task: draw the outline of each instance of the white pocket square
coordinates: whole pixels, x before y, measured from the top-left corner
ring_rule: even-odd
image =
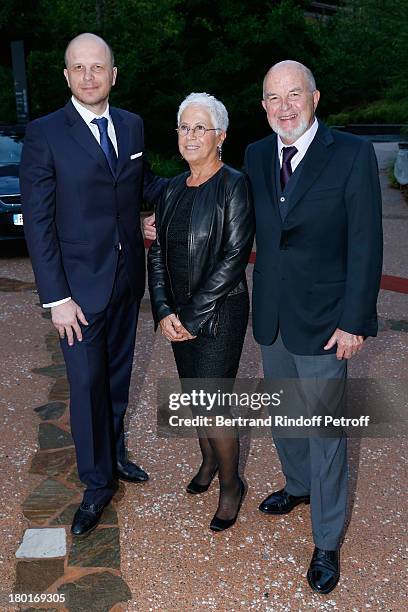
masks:
[[[140,152],[133,154],[130,156],[130,160],[132,160],[141,156],[142,156],[143,152]]]

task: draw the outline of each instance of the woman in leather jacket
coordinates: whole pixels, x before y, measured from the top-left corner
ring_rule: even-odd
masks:
[[[156,224],[157,236],[148,255],[149,284],[155,325],[160,324],[162,334],[171,342],[180,378],[236,378],[248,320],[249,301],[245,270],[253,243],[254,219],[249,183],[245,175],[222,163],[221,150],[228,125],[228,115],[224,105],[212,96],[205,93],[192,93],[181,103],[178,113],[178,143],[180,152],[189,165],[189,171],[171,179],[156,210]],[[244,493],[244,485],[238,474],[239,440],[236,432],[218,432],[214,438],[204,426],[197,429],[202,456],[202,466],[186,488],[189,493],[196,494],[206,491],[217,471],[220,484],[219,505],[209,527],[215,531],[221,531],[233,525],[237,517]]]

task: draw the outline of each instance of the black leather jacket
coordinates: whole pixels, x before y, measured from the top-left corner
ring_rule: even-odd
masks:
[[[149,287],[155,324],[171,313],[177,313],[182,323],[192,335],[202,334],[211,336],[215,335],[218,309],[228,295],[247,291],[245,270],[253,243],[254,233],[254,215],[249,182],[246,175],[224,164],[221,169],[207,181],[198,187],[192,207],[189,237],[188,241],[189,301],[179,309],[175,309],[167,264],[167,233],[170,221],[186,186],[187,172],[172,178],[156,209],[156,221],[157,237],[148,254]]]

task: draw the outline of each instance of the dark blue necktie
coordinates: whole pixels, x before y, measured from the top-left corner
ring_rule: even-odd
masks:
[[[108,135],[108,120],[105,116],[100,118],[94,118],[91,122],[94,124],[96,124],[99,130],[100,138],[100,145],[105,155],[113,175],[116,175],[117,157],[116,152],[112,142]]]
[[[282,165],[280,174],[281,186],[282,190],[284,189],[292,174],[291,160],[295,156],[298,151],[296,147],[292,146],[283,147],[282,152],[283,150]]]

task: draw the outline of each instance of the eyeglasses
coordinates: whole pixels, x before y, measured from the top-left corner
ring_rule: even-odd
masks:
[[[190,127],[186,125],[182,125],[175,130],[178,132],[179,136],[187,136],[191,129],[193,135],[198,137],[202,137],[205,136],[206,132],[209,131],[216,131],[220,129],[221,128],[206,128],[203,124],[199,124],[193,127]]]

